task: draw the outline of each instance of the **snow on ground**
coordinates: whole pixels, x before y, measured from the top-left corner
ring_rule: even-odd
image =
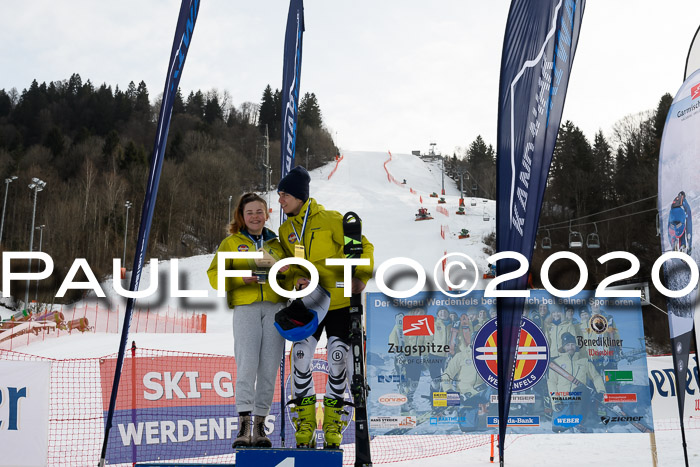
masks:
[[[465,253],[475,260],[479,268],[477,288],[484,289],[485,283],[479,278],[486,266],[483,237],[495,230],[495,201],[465,198],[467,216],[456,216],[460,191],[451,179],[445,179],[446,216],[437,211],[437,199],[429,196],[433,192],[441,193],[440,165],[427,163],[412,155],[395,154],[389,163],[389,152],[346,152],[332,177],[328,179],[336,163],[312,171],[311,196],[327,208],[343,213],[353,209],[362,218],[364,234],[375,245],[375,268],[390,258],[407,257],[418,261],[426,271],[430,281],[436,263],[445,252]],[[170,271],[173,261],[162,262],[158,267],[159,291],[151,298],[138,300],[139,306],[149,310],[175,308],[207,312],[208,326],[206,334],[159,334],[133,333],[128,337],[141,348],[187,351],[226,355],[233,355],[232,318],[223,298],[219,298],[209,286],[206,271],[212,258],[211,254],[177,260],[180,290],[207,291],[208,298],[173,298],[170,288]],[[524,435],[507,444],[506,461],[508,466],[597,466],[636,467],[652,464],[648,435],[636,434]],[[86,334],[66,335],[20,347],[16,351],[59,359],[75,357],[88,358],[116,353],[119,346],[119,334]],[[489,466],[489,446],[483,446],[454,454],[391,464],[397,467],[460,465]],[[680,466],[683,462],[679,431],[661,431],[656,434],[660,466]],[[108,298],[98,300],[106,308],[124,310],[125,300],[117,295],[110,281],[102,285]],[[691,465],[700,465],[700,433],[696,430],[687,430]],[[280,223],[276,193],[271,193],[270,202],[273,211],[270,224],[275,231]],[[415,222],[415,214],[420,206],[429,208],[434,220]],[[415,281],[410,277],[390,282],[397,291],[410,288]],[[150,284],[150,266],[143,271],[140,290],[145,290]],[[463,228],[469,229],[471,238],[459,240],[456,235]],[[450,230],[444,240],[440,235],[442,224]],[[398,183],[406,179],[405,186],[388,180],[387,169]],[[370,281],[367,291],[377,291],[376,282]]]

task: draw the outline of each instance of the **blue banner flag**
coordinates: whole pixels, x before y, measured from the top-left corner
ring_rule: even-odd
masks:
[[[563,109],[568,82],[579,35],[586,0],[513,0],[509,12],[502,54],[499,94],[499,109],[497,143],[497,252],[513,251],[523,254],[529,261],[532,256],[543,195]],[[502,466],[504,440],[509,410],[524,298],[498,298],[498,362],[499,430],[500,439],[499,452]],[[499,290],[526,290],[527,277],[523,276],[500,284]],[[497,263],[498,276],[516,270],[519,264],[514,260],[502,260]]]
[[[141,275],[147,249],[160,176],[164,157],[174,101],[192,38],[200,4],[199,0],[182,0],[169,62],[157,126],[153,151],[150,162],[150,168],[142,211],[138,237],[129,290],[134,291],[138,290]],[[115,373],[106,424],[100,464],[104,465],[109,437],[126,346],[132,312],[135,304],[135,298],[129,298],[126,307]]]
[[[677,256],[664,262],[664,273],[667,287],[681,296],[667,298],[668,315],[673,359],[676,376],[676,393],[684,395],[689,352],[693,335],[695,331],[694,317],[697,300],[697,281],[693,282],[693,269],[700,259],[700,253],[697,248],[693,248],[693,212],[700,212],[700,161],[697,156],[697,149],[700,144],[700,135],[697,130],[700,120],[700,70],[697,70],[685,81],[676,95],[667,115],[660,148],[658,182],[658,208],[661,234],[662,252]],[[684,397],[677,398],[686,465],[688,465],[684,425]],[[685,288],[685,293],[678,292]]]
[[[285,176],[294,166],[295,151],[299,102],[299,96],[302,56],[302,41],[304,29],[304,23],[303,0],[291,0],[288,15],[285,37],[283,71],[282,98],[281,156],[281,178]]]

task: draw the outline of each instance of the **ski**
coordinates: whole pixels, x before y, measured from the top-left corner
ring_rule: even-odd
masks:
[[[361,294],[352,294],[350,302],[350,345],[353,362],[353,373],[350,387],[353,398],[355,409],[355,467],[364,467],[371,466],[370,440],[366,401],[369,388],[365,377],[364,356],[364,345],[365,335],[362,320],[363,310],[361,298]],[[344,243],[344,253],[347,258],[359,258],[363,252],[361,219],[355,212],[347,212],[343,218]],[[354,276],[355,265],[352,270]]]

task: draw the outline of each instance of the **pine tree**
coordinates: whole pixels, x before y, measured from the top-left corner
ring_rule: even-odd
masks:
[[[277,134],[272,132],[278,125],[276,121],[276,112],[274,99],[271,87],[270,87],[269,83],[264,90],[259,109],[258,126],[263,133],[267,124],[271,137],[276,138]]]
[[[140,82],[136,91],[134,109],[136,112],[143,113],[150,116],[150,106],[149,95],[146,84],[143,80]]]
[[[217,93],[212,92],[210,97],[206,101],[204,112],[204,121],[209,124],[212,124],[216,121],[223,121],[223,110],[219,103]]]
[[[582,131],[569,120],[562,125],[559,131],[550,170],[551,179],[548,190],[552,190],[555,203],[573,210],[576,216],[586,215],[591,198],[590,175],[593,171],[594,164],[590,145]]]
[[[189,94],[186,105],[186,113],[203,120],[204,114],[205,100],[202,92],[198,90],[196,93],[192,92]]]
[[[131,102],[132,106],[135,104],[136,94],[136,86],[134,82],[130,81],[129,85],[128,83],[127,91],[125,92],[127,99]]]
[[[612,149],[600,129],[595,136],[592,150],[593,166],[593,171],[591,179],[596,182],[596,189],[592,192],[591,207],[591,211],[601,211],[608,207],[615,199],[615,194],[613,182],[614,165]]]
[[[314,93],[305,93],[300,102],[299,109],[299,122],[312,128],[321,128],[323,122],[320,108],[316,97]]]
[[[489,198],[495,198],[496,178],[495,151],[491,145],[487,146],[482,137],[478,135],[475,140],[471,143],[466,153],[468,170],[472,177],[471,181],[472,187],[466,181],[465,192],[477,185],[477,189],[474,195]]]
[[[173,115],[181,114],[185,114],[185,104],[182,96],[182,92],[179,86],[174,97],[173,106]]]

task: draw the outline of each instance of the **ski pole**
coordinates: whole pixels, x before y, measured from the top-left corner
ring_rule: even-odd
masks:
[[[284,380],[285,378],[285,349],[283,348],[282,356],[280,366],[280,415],[281,419],[280,424],[280,429],[281,447],[284,448],[285,446],[285,409],[286,405],[285,384]]]

